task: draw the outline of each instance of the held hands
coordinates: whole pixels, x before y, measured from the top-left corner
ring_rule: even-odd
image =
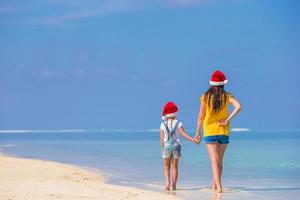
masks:
[[[194,143],[198,145],[200,143],[201,139],[202,138],[194,138]]]
[[[201,141],[201,136],[196,134],[194,138],[194,143],[198,145]]]

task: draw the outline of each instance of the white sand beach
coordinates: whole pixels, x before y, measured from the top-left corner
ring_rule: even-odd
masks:
[[[54,162],[30,159],[26,159],[0,155],[0,200],[51,200],[55,199],[70,200],[90,200],[94,199],[109,200],[120,200],[124,199],[131,200],[140,200],[144,199],[151,200],[175,200],[180,199],[173,195],[150,191],[129,187],[119,186],[108,184],[104,182],[104,177],[95,172],[78,167]]]

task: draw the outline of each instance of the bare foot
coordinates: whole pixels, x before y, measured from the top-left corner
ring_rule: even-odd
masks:
[[[214,190],[214,193],[217,189],[218,188],[216,183],[213,181],[212,184],[211,188],[213,192]]]
[[[211,188],[214,192],[217,188],[215,184],[214,183],[211,187]]]
[[[219,187],[215,190],[217,193],[222,193],[222,189],[223,188]]]
[[[168,185],[166,185],[165,189],[166,191],[170,191],[170,186]]]
[[[172,190],[176,191],[174,190],[176,190],[176,185],[172,185]]]

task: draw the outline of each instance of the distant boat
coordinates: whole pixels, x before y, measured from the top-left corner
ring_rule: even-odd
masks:
[[[232,128],[231,131],[234,132],[247,132],[251,130],[248,128]]]
[[[160,129],[150,129],[147,131],[152,132],[160,132]]]

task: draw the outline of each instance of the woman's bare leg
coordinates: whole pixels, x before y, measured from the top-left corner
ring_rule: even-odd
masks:
[[[166,185],[165,189],[168,190],[170,190],[170,172],[171,158],[165,158],[164,161],[164,172],[166,180]]]
[[[216,143],[212,144],[206,144],[206,145],[210,159],[211,159],[211,163],[213,178],[213,188],[214,186],[217,192],[222,192],[222,189],[220,179],[220,160],[218,150],[218,144]]]
[[[211,188],[214,192],[217,188],[214,177],[212,175],[212,184]]]
[[[176,159],[173,159],[172,162],[172,190],[176,190],[176,187],[178,175],[178,161],[180,160]]]
[[[218,147],[219,151],[218,152],[220,160],[220,167],[219,165],[220,171],[220,183],[222,182],[221,179],[222,181],[222,176],[223,164],[223,160],[226,149],[228,145],[226,144],[219,144],[219,149]]]

